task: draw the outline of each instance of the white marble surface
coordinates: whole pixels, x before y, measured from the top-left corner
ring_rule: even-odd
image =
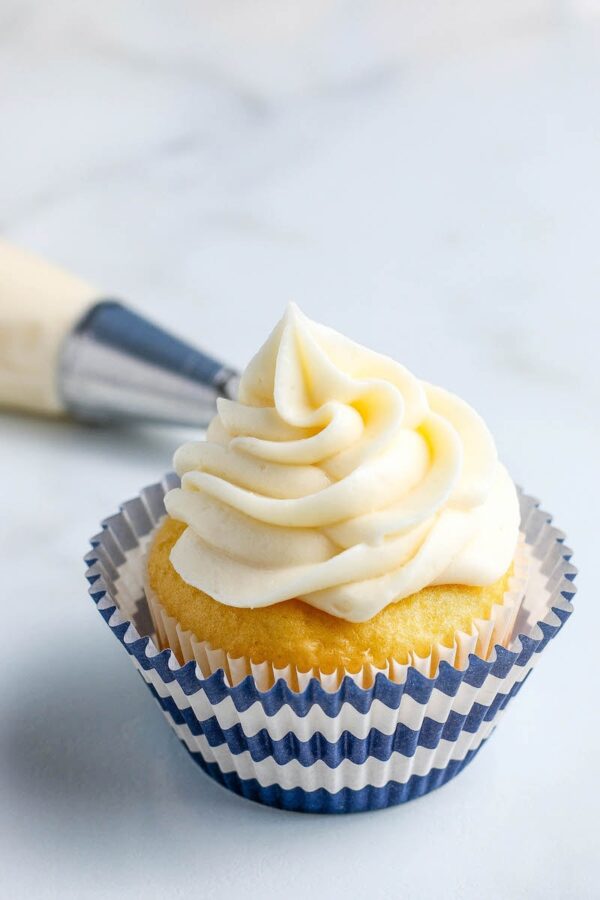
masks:
[[[165,470],[181,434],[173,431],[103,432],[9,415],[0,418],[1,538],[4,625],[0,703],[0,863],[6,897],[300,897],[597,898],[598,714],[595,640],[600,617],[593,591],[597,575],[599,255],[600,213],[600,9],[595,2],[374,2],[138,2],[0,1],[0,231],[123,296],[238,366],[245,362],[291,297],[318,317],[464,395],[484,414],[517,481],[541,497],[568,535],[581,571],[576,614],[546,655],[484,752],[455,782],[411,805],[381,813],[334,819],[278,813],[235,798],[210,782],[189,761],[86,596],[80,559],[100,518]]]

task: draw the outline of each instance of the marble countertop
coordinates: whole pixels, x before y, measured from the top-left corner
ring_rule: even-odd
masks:
[[[600,10],[593,0],[441,4],[377,1],[364,6],[335,0],[160,3],[110,0],[102,4],[0,0],[0,233],[83,275],[237,366],[245,363],[291,298],[309,314],[403,361],[419,375],[461,393],[485,416],[514,478],[556,515],[581,568],[576,614],[548,652],[483,754],[455,782],[410,805],[380,813],[335,819],[277,813],[229,795],[197,771],[164,723],[147,691],[86,597],[81,558],[100,519],[167,469],[181,430],[103,430],[6,414],[0,418],[0,553],[5,613],[0,704],[0,860],[7,897],[373,897],[597,898],[598,727],[594,641],[600,614],[589,591],[598,572],[595,517],[600,443],[598,374],[600,186]]]

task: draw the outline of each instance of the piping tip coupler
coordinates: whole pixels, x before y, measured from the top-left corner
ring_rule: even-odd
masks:
[[[82,281],[0,240],[0,405],[48,414],[66,414],[85,422],[138,421],[204,427],[213,415],[217,397],[237,397],[238,375],[227,366],[155,325],[120,302],[98,299],[98,292]]]
[[[216,401],[219,396],[236,397],[238,380],[236,373],[218,361],[175,337],[117,301],[101,301],[92,306],[65,339],[58,365],[58,390],[67,411],[75,418],[88,421],[132,420],[204,427],[214,414]]]

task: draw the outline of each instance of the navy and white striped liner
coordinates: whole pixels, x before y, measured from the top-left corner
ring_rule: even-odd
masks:
[[[181,666],[171,650],[159,651],[151,637],[153,629],[143,589],[145,548],[156,525],[164,515],[163,494],[177,482],[172,474],[123,505],[120,512],[104,521],[102,531],[91,539],[92,549],[86,557],[89,592],[104,619],[128,653],[186,749],[205,772],[226,787],[250,799],[285,809],[329,813],[352,812],[386,807],[418,797],[450,780],[468,764],[495,728],[508,702],[519,690],[548,642],[556,635],[572,611],[574,569],[563,537],[534,499],[520,493],[523,532],[534,568],[515,627],[515,636],[508,649],[497,646],[487,662],[471,653],[467,667],[460,671],[442,660],[436,677],[430,679],[411,666],[401,685],[380,672],[370,687],[362,687],[348,675],[336,690],[328,689],[313,677],[303,691],[294,691],[282,678],[267,690],[261,690],[251,674],[232,687],[222,669],[205,678],[194,661]]]

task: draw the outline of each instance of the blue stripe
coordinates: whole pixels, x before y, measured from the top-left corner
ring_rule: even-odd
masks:
[[[216,763],[206,763],[200,754],[187,751],[195,762],[214,780],[231,791],[248,799],[273,807],[295,812],[340,814],[369,811],[396,805],[415,799],[447,783],[468,765],[486,742],[484,741],[477,749],[469,751],[463,760],[452,761],[443,769],[433,769],[425,776],[414,775],[404,784],[393,781],[380,788],[368,786],[356,791],[346,787],[336,793],[331,793],[323,788],[307,792],[300,788],[285,789],[277,785],[262,787],[256,779],[242,779],[234,772],[223,774]]]
[[[396,751],[407,757],[413,757],[418,747],[436,749],[441,739],[455,742],[463,731],[473,734],[477,732],[483,721],[490,722],[518,691],[522,683],[518,683],[506,694],[498,694],[493,703],[488,707],[475,703],[468,715],[460,715],[452,710],[445,724],[425,717],[419,731],[400,723],[391,735],[374,728],[363,739],[345,730],[335,742],[330,742],[319,732],[314,733],[307,741],[303,741],[292,732],[277,740],[273,740],[265,728],[248,737],[239,723],[223,730],[214,715],[200,722],[191,707],[181,710],[171,697],[161,698],[151,684],[147,686],[163,710],[175,724],[187,726],[193,736],[203,735],[211,747],[226,745],[233,755],[248,752],[255,763],[271,757],[281,766],[295,760],[307,768],[320,760],[333,770],[345,760],[362,765],[369,757],[386,762]]]

